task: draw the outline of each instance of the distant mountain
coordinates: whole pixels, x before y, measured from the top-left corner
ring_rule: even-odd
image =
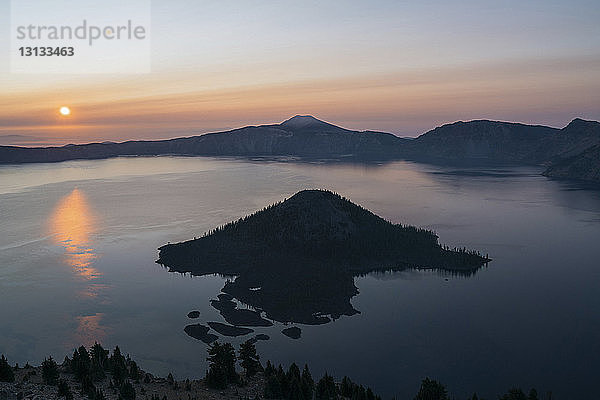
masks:
[[[288,199],[212,231],[198,239],[162,246],[159,250],[158,263],[168,266],[171,271],[189,273],[193,275],[219,274],[236,277],[226,283],[222,291],[257,310],[264,311],[268,318],[283,322],[295,322],[307,324],[324,324],[343,315],[350,316],[358,314],[349,300],[359,292],[354,283],[355,276],[377,270],[398,270],[413,267],[427,267],[449,270],[468,275],[473,273],[489,260],[475,252],[464,250],[450,250],[439,245],[437,236],[433,232],[413,227],[393,224],[332,192],[320,190],[304,190]],[[235,303],[220,298],[210,303],[230,322],[244,326],[244,310],[235,309]]]
[[[559,129],[542,126],[484,120],[476,120],[467,122],[457,122],[436,128],[420,136],[411,143],[411,155],[418,160],[502,162],[503,163],[535,163],[539,162],[537,154],[541,145],[560,131]]]
[[[543,153],[537,156],[540,160],[551,162],[558,162],[561,160],[567,159],[582,153],[593,146],[600,144],[600,123],[593,121],[588,121],[577,118],[572,121],[566,126],[553,135],[547,143],[543,143],[542,148]]]
[[[366,159],[382,159],[396,158],[400,155],[401,144],[410,140],[400,138],[388,133],[365,131],[354,131],[338,127],[310,116],[296,116],[280,124],[252,126],[227,131],[177,139],[151,141],[131,141],[120,143],[98,143],[41,148],[28,148],[9,146],[0,146],[0,163],[55,162],[76,159],[100,159],[118,156],[141,155],[191,155],[214,156],[290,156],[328,158],[350,157]]]
[[[400,138],[388,133],[369,131],[354,131],[339,127],[308,115],[298,115],[278,124],[250,126],[223,132],[212,133],[189,137],[154,141],[131,141],[120,143],[110,142],[40,148],[27,148],[11,146],[0,146],[0,164],[42,162],[53,162],[77,159],[98,159],[119,156],[179,155],[256,157],[261,156],[359,160],[366,161],[380,161],[404,159],[437,163],[486,164],[490,163],[540,165],[554,165],[583,154],[587,150],[600,143],[600,126],[598,122],[575,119],[562,129],[543,126],[484,120],[450,123],[434,129],[414,139]],[[593,173],[571,178],[598,181]]]

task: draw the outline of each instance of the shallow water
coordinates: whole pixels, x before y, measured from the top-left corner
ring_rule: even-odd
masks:
[[[393,222],[407,223],[436,230],[444,244],[474,248],[494,259],[487,267],[468,278],[428,271],[408,271],[355,278],[360,293],[351,302],[360,313],[322,326],[302,326],[302,338],[295,341],[281,334],[284,325],[255,329],[256,333],[268,333],[272,340],[256,344],[263,359],[284,363],[308,363],[316,376],[328,370],[370,386],[385,397],[412,398],[426,375],[444,382],[452,395],[463,397],[475,391],[489,398],[513,386],[536,387],[540,393],[552,390],[556,399],[581,398],[593,393],[600,368],[600,265],[600,192],[548,180],[536,168],[455,169],[403,162],[380,165],[318,164],[176,157],[130,158],[0,167],[0,350],[13,362],[39,362],[48,354],[60,359],[80,343],[90,345],[96,340],[111,348],[117,343],[148,371],[159,374],[173,373],[179,378],[204,376],[206,345],[186,335],[182,329],[189,323],[223,320],[209,302],[222,288],[226,279],[217,276],[192,277],[169,273],[154,262],[159,245],[193,238],[216,226],[245,215],[307,187],[332,189]],[[186,318],[190,310],[202,312],[198,321]],[[243,338],[229,340],[238,344]]]

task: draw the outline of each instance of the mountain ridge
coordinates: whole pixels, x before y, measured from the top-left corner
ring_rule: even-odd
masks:
[[[294,157],[302,159],[323,159],[369,161],[413,160],[420,162],[478,164],[488,163],[522,165],[542,165],[548,167],[581,157],[586,150],[600,143],[600,123],[576,118],[563,128],[559,128],[511,122],[487,120],[458,121],[437,127],[413,139],[403,138],[385,132],[349,130],[318,119],[310,115],[296,115],[278,124],[248,126],[221,132],[213,132],[200,135],[160,140],[135,140],[116,143],[111,142],[45,147],[0,146],[0,164],[14,164],[44,162],[56,162],[79,159],[99,159],[122,156],[148,156],[171,155],[201,156],[270,157]],[[586,153],[586,162],[579,167],[557,174],[551,169],[546,169],[545,176],[563,179],[581,179],[600,183],[593,171],[583,172],[583,165],[589,165],[591,169],[597,163],[590,159],[595,153]]]

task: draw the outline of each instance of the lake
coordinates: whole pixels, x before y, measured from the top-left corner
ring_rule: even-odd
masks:
[[[541,177],[539,168],[517,167],[469,169],[400,162],[377,165],[179,157],[129,158],[0,167],[0,351],[14,363],[40,363],[45,355],[61,359],[80,344],[90,345],[97,341],[108,347],[118,345],[148,371],[162,376],[172,371],[177,379],[205,376],[206,345],[183,332],[186,324],[223,320],[208,301],[217,297],[227,278],[217,276],[195,277],[171,273],[155,263],[158,246],[201,236],[204,232],[310,187],[331,189],[392,222],[410,224],[435,230],[443,244],[477,249],[494,260],[469,278],[429,270],[376,273],[354,279],[359,292],[350,302],[361,313],[318,326],[301,325],[302,337],[296,341],[280,333],[286,326],[277,322],[271,327],[253,328],[272,337],[256,344],[262,361],[308,363],[315,377],[327,371],[371,387],[386,398],[412,399],[425,376],[444,382],[451,395],[463,398],[475,391],[489,399],[513,386],[534,387],[541,393],[551,390],[557,399],[585,398],[595,393],[600,364],[600,191]],[[187,319],[190,310],[200,310],[200,319]],[[238,345],[244,338],[225,339]]]

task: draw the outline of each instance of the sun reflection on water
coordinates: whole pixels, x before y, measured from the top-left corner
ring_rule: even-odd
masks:
[[[92,300],[95,306],[100,293],[106,289],[107,285],[96,281],[101,277],[102,273],[92,266],[93,261],[98,257],[92,243],[92,237],[97,231],[97,220],[84,193],[78,189],[74,189],[73,191],[61,199],[54,209],[48,221],[48,229],[54,243],[65,250],[65,263],[71,267],[76,277],[86,282],[85,287],[77,293],[81,300]],[[95,341],[100,341],[107,335],[107,328],[101,324],[104,314],[100,313],[95,313],[90,315],[75,316],[77,327],[75,334],[75,343],[89,345]]]
[[[71,193],[63,198],[55,208],[49,220],[50,233],[55,243],[65,248],[66,263],[71,266],[77,275],[88,280],[92,280],[100,276],[100,272],[91,266],[92,262],[96,257],[95,252],[91,245],[90,237],[96,230],[96,219],[90,208],[85,194],[78,189],[74,189]]]

